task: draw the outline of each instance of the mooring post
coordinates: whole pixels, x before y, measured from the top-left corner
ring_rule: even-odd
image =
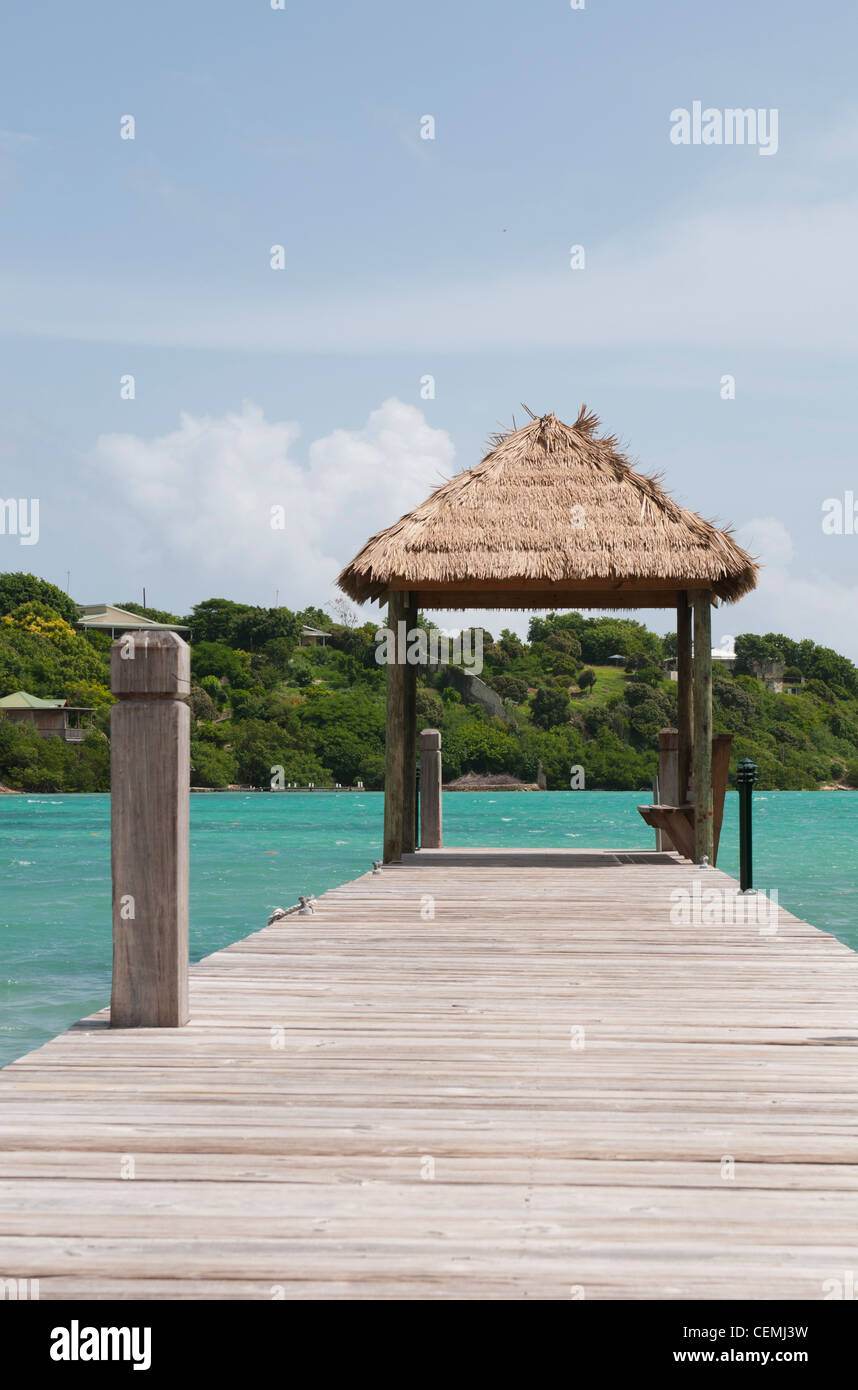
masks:
[[[752,792],[758,776],[758,766],[750,759],[744,758],[737,763],[736,779],[739,797],[740,888],[742,892],[752,891],[753,886],[752,837]]]
[[[175,632],[158,630],[129,632],[113,642],[111,649],[111,684],[118,701],[111,711],[111,851],[113,910],[113,972],[111,1002],[111,1027],[180,1027],[188,1022],[188,934],[190,713],[186,698],[190,692],[190,648]]]
[[[442,847],[442,768],[441,733],[434,729],[423,729],[420,734],[421,793],[420,798],[420,848],[430,849]]]

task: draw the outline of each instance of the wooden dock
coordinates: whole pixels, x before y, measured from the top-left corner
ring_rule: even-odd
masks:
[[[312,916],[292,915],[191,967],[191,1023],[182,1029],[110,1031],[103,1012],[0,1072],[0,1277],[37,1280],[45,1298],[631,1298],[823,1299],[858,1265],[858,954],[781,909],[774,932],[756,925],[671,923],[673,889],[716,888],[732,901],[737,885],[725,875],[655,853],[427,850],[323,895]]]

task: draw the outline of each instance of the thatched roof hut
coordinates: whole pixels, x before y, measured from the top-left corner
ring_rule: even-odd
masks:
[[[338,584],[353,600],[389,599],[389,630],[398,634],[388,671],[384,860],[391,863],[415,847],[416,669],[407,656],[408,638],[417,625],[419,609],[675,608],[677,613],[678,731],[674,801],[644,814],[698,862],[714,862],[716,801],[723,804],[723,785],[713,800],[711,613],[712,603],[734,601],[756,586],[757,565],[730,534],[672,500],[656,478],[636,472],[613,437],[598,434],[599,419],[583,407],[572,427],[549,414],[493,439],[493,447],[478,466],[453,478],[398,522],[373,536],[340,575]],[[430,844],[440,845],[440,779],[433,794],[438,813]]]
[[[339,586],[357,602],[380,598],[392,589],[413,591],[420,606],[440,608],[639,607],[675,606],[678,592],[704,588],[722,600],[733,601],[755,587],[757,566],[730,534],[675,503],[656,479],[635,470],[613,437],[598,434],[598,418],[584,407],[571,427],[552,414],[532,418],[525,426],[496,437],[481,463],[438,487],[425,502],[368,541],[339,577]]]

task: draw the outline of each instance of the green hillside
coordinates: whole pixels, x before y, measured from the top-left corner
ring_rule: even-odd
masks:
[[[633,620],[566,613],[532,618],[526,643],[510,632],[483,633],[484,686],[443,665],[420,673],[417,699],[420,724],[442,730],[446,781],[469,772],[502,772],[532,783],[541,764],[549,789],[568,789],[571,765],[584,767],[587,788],[648,790],[656,767],[658,730],[676,723],[676,683],[666,678],[664,663],[674,650],[673,636],[661,638]],[[213,597],[183,616],[146,610],[153,619],[188,623],[192,628],[192,784],[269,786],[275,766],[285,782],[384,786],[384,672],[376,661],[375,623],[360,624],[344,607],[337,620],[321,609],[258,608]],[[736,674],[714,674],[714,731],[734,733],[733,762],[746,755],[759,763],[761,788],[810,789],[841,780],[858,786],[858,669],[846,658],[809,640],[797,642],[777,634],[738,637]],[[0,574],[0,697],[19,690],[95,708],[94,729],[80,745],[65,744],[0,716],[0,781],[10,788],[37,791],[107,791],[109,784],[109,636],[75,631],[76,607],[65,593],[32,575]],[[754,674],[778,659],[797,693],[774,693]],[[326,632],[326,645],[300,646],[302,623]]]

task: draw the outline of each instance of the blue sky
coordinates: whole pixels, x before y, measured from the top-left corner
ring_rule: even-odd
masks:
[[[536,3],[403,4],[201,3],[43,4],[5,18],[0,56],[0,497],[40,498],[39,544],[0,534],[0,568],[29,568],[64,585],[82,602],[138,598],[179,610],[210,594],[295,606],[330,600],[332,579],[369,533],[392,521],[446,475],[479,461],[488,433],[523,416],[519,402],[572,419],[585,400],[684,504],[734,526],[766,565],[759,592],[715,617],[714,633],[777,630],[822,641],[858,658],[858,535],[822,533],[822,501],[858,488],[852,440],[858,324],[856,290],[858,111],[853,80],[858,18],[847,4],[746,4]],[[713,108],[778,109],[778,152],[768,157],[751,145],[676,146],[670,142],[670,112],[698,100]],[[271,532],[270,507],[286,507],[287,531]],[[586,269],[569,269],[571,245],[585,246]],[[273,244],[285,246],[285,270],[269,268]],[[120,140],[120,118],[134,116],[135,140]],[[420,118],[434,116],[435,140],[420,140]],[[120,399],[120,377],[134,375],[135,399]],[[420,399],[420,378],[435,376],[435,399]],[[735,376],[735,400],[720,398],[723,375]]]

